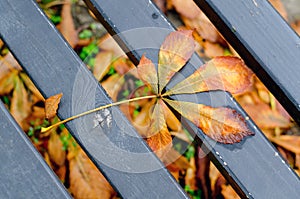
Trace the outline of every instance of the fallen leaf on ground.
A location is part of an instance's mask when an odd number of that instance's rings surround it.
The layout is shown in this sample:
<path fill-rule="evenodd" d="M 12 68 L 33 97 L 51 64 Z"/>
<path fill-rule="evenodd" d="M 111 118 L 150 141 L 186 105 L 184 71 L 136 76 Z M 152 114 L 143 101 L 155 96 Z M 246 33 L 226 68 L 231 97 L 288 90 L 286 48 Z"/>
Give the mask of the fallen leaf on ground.
<path fill-rule="evenodd" d="M 260 128 L 265 129 L 269 129 L 278 127 L 283 128 L 287 128 L 291 127 L 291 123 L 289 119 L 281 115 L 278 111 L 274 110 L 271 109 L 270 106 L 264 103 L 259 103 L 257 104 L 245 104 L 243 107 L 245 110 Z"/>
<path fill-rule="evenodd" d="M 240 199 L 240 198 L 233 188 L 229 185 L 222 184 L 224 185 L 220 186 L 222 187 L 222 191 L 221 192 L 224 197 L 224 199 Z"/>
<path fill-rule="evenodd" d="M 96 79 L 99 81 L 106 75 L 110 68 L 111 63 L 113 58 L 113 53 L 109 51 L 100 51 L 102 52 L 98 53 L 95 59 L 95 65 L 93 71 L 93 73 Z"/>
<path fill-rule="evenodd" d="M 45 115 L 47 119 L 49 119 L 55 116 L 57 112 L 58 106 L 59 102 L 60 104 L 61 97 L 64 95 L 61 93 L 53 96 L 52 96 L 45 100 Z"/>
<path fill-rule="evenodd" d="M 61 13 L 61 18 L 62 18 L 59 29 L 60 29 L 60 31 L 73 49 L 77 45 L 78 41 L 78 34 L 76 30 L 71 12 L 72 3 L 71 0 L 66 0 L 64 4 L 63 5 Z"/>
<path fill-rule="evenodd" d="M 56 133 L 55 129 L 54 132 L 52 129 L 51 133 L 50 138 L 48 142 L 48 151 L 50 159 L 54 162 L 55 162 L 55 164 L 59 166 L 63 166 L 65 162 L 66 156 L 66 152 L 67 151 L 63 150 L 63 145 L 60 139 L 60 136 Z"/>
<path fill-rule="evenodd" d="M 14 83 L 18 77 L 18 72 L 17 70 L 13 70 L 10 72 L 6 73 L 6 75 L 1 78 L 0 81 L 0 95 L 3 95 L 8 94 L 12 91 L 14 87 Z"/>
<path fill-rule="evenodd" d="M 82 199 L 90 198 L 97 199 L 111 199 L 116 194 L 113 189 L 96 167 L 92 163 L 88 157 L 80 150 L 75 156 L 70 153 L 68 154 L 70 173 L 70 186 L 69 190 L 75 198 Z"/>
<path fill-rule="evenodd" d="M 193 0 L 187 0 L 183 1 L 181 0 L 173 0 L 173 4 L 176 10 L 181 16 L 181 18 L 185 25 L 190 29 L 195 29 L 202 38 L 211 42 L 216 43 L 225 43 L 224 39 L 221 37 L 217 30 L 207 17 L 199 8 L 195 3 Z"/>
<path fill-rule="evenodd" d="M 112 99 L 114 101 L 118 100 L 117 99 L 118 94 L 122 87 L 124 83 L 124 77 L 122 77 L 118 74 L 113 74 L 107 79 L 101 83 L 102 87 L 106 90 L 108 94 Z"/>
<path fill-rule="evenodd" d="M 28 99 L 28 94 L 23 83 L 20 78 L 15 78 L 15 89 L 14 89 L 12 98 L 11 103 L 11 107 L 10 109 L 11 113 L 14 117 L 18 123 L 18 124 L 22 126 L 22 122 L 29 114 L 31 110 L 31 104 Z"/>
<path fill-rule="evenodd" d="M 249 130 L 245 121 L 243 117 L 233 109 L 222 107 L 215 108 L 201 104 L 197 104 L 189 102 L 177 101 L 170 100 L 168 99 L 164 99 L 167 103 L 183 116 L 192 122 L 197 126 L 208 136 L 214 140 L 226 144 L 232 144 L 241 141 L 244 137 L 250 135 L 255 134 Z"/>
<path fill-rule="evenodd" d="M 274 143 L 286 149 L 287 150 L 292 152 L 296 154 L 300 154 L 300 136 L 284 135 L 280 135 L 282 136 L 274 137 L 269 137 L 270 140 Z"/>

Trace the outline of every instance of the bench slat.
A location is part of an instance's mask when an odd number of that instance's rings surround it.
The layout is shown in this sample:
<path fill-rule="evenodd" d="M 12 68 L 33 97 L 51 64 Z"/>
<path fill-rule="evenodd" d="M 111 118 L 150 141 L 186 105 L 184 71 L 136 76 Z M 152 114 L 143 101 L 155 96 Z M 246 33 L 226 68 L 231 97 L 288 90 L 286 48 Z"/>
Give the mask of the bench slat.
<path fill-rule="evenodd" d="M 236 0 L 194 0 L 207 15 L 223 35 L 251 68 L 286 109 L 297 123 L 300 124 L 300 89 L 299 91 L 300 82 L 299 78 L 300 74 L 300 38 L 281 17 L 266 0 L 250 0 L 246 1 Z"/>
<path fill-rule="evenodd" d="M 204 143 L 202 146 L 206 152 L 211 151 L 210 158 L 226 178 L 243 198 L 292 198 L 300 196 L 300 182 L 298 177 L 291 169 L 281 157 L 278 152 L 251 120 L 248 120 L 248 125 L 257 135 L 249 137 L 240 143 L 229 145 L 217 144 L 208 139 L 203 133 L 192 124 L 184 119 L 180 118 L 190 132 L 196 134 Z M 169 32 L 175 30 L 172 26 L 153 4 L 147 0 L 125 0 L 112 0 L 108 1 L 94 0 L 85 0 L 88 6 L 121 46 L 132 60 L 136 63 L 144 52 L 149 59 L 157 63 L 158 50 L 165 37 Z M 215 106 L 228 106 L 236 109 L 246 117 L 246 114 L 232 97 L 230 94 L 223 92 L 211 92 L 207 93 L 202 93 L 194 96 L 188 95 L 174 96 L 174 98 L 179 98 L 185 101 L 191 101 L 198 102 Z M 168 86 L 169 88 L 184 77 L 186 77 L 190 74 L 199 66 L 203 63 L 198 56 L 194 55 L 181 72 L 181 75 L 177 75 Z"/>
<path fill-rule="evenodd" d="M 22 1 L 24 0 L 2 0 L 0 3 L 0 36 L 8 46 L 23 68 L 29 75 L 35 84 L 46 98 L 55 94 L 62 92 L 63 96 L 59 107 L 58 114 L 61 119 L 66 118 L 83 111 L 88 110 L 97 106 L 111 103 L 111 100 L 101 86 L 67 43 L 58 32 L 54 26 L 40 9 L 34 0 Z M 123 198 L 187 198 L 186 194 L 174 179 L 164 166 L 134 129 L 117 107 L 108 109 L 112 118 L 111 123 L 106 123 L 105 127 L 93 127 L 93 121 L 95 113 L 75 120 L 66 125 L 74 137 L 87 153 L 91 159 L 116 189 Z"/>
<path fill-rule="evenodd" d="M 37 198 L 54 199 L 71 198 L 66 189 L 46 163 L 43 158 L 34 147 L 31 142 L 9 113 L 2 102 L 0 100 L 0 174 L 1 178 L 0 183 L 0 198 Z"/>

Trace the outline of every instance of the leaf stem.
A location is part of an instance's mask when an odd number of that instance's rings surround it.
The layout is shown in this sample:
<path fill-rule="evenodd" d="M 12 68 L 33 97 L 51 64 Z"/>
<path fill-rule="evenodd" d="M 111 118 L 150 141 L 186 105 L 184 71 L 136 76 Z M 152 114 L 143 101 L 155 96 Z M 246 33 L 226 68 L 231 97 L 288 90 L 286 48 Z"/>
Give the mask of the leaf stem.
<path fill-rule="evenodd" d="M 148 95 L 150 96 L 146 96 L 138 97 L 130 99 L 117 102 L 113 103 L 98 107 L 94 109 L 78 114 L 70 117 L 66 119 L 52 125 L 48 127 L 42 127 L 41 129 L 41 133 L 43 133 L 48 131 L 55 127 L 56 127 L 69 121 L 73 120 L 82 116 L 90 114 L 94 112 L 96 112 L 100 110 L 114 106 L 115 106 L 119 105 L 136 101 L 144 99 L 148 99 L 155 98 L 158 96 L 156 95 Z"/>

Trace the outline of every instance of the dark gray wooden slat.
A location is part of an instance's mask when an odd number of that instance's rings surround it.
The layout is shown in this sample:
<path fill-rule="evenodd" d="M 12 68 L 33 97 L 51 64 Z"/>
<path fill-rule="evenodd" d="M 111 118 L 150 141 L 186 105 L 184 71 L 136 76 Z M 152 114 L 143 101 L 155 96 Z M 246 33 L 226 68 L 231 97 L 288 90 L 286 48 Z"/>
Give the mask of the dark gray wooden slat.
<path fill-rule="evenodd" d="M 202 146 L 206 152 L 210 151 L 210 157 L 214 162 L 218 168 L 234 187 L 243 198 L 247 197 L 252 198 L 291 198 L 296 197 L 300 194 L 299 183 L 299 178 L 284 161 L 277 151 L 250 119 L 247 121 L 249 126 L 256 134 L 255 136 L 246 138 L 243 142 L 232 145 L 225 145 L 213 142 L 209 139 L 198 129 L 193 124 L 183 119 L 182 120 L 191 133 L 195 133 L 204 143 Z M 121 45 L 131 59 L 136 63 L 144 52 L 148 58 L 157 62 L 158 56 L 158 49 L 165 37 L 170 31 L 174 30 L 172 26 L 150 1 L 144 0 L 137 1 L 131 0 L 124 1 L 120 0 L 103 1 L 97 0 L 86 0 L 89 7 L 114 37 Z M 190 95 L 174 96 L 186 101 L 193 101 L 216 106 L 227 106 L 235 108 L 245 116 L 245 113 L 239 106 L 230 94 L 222 92 L 210 92 L 196 95 Z M 177 82 L 192 73 L 194 69 L 203 63 L 195 54 L 190 61 L 181 72 L 181 75 L 177 75 L 168 86 L 169 88 Z"/>
<path fill-rule="evenodd" d="M 300 38 L 281 17 L 266 0 L 249 0 L 245 1 L 235 0 L 194 0 L 206 14 L 228 41 L 236 50 L 245 61 L 250 68 L 251 68 L 286 109 L 297 123 L 300 124 L 300 93 L 299 89 L 300 83 Z"/>
<path fill-rule="evenodd" d="M 63 95 L 58 112 L 59 117 L 63 119 L 75 114 L 95 107 L 96 106 L 111 103 L 111 100 L 76 54 L 62 37 L 40 9 L 34 0 L 22 1 L 24 0 L 2 0 L 0 3 L 0 36 L 8 46 L 23 68 L 29 75 L 35 84 L 46 98 L 62 91 Z M 71 122 L 66 125 L 74 137 L 85 150 L 91 159 L 107 178 L 123 198 L 187 198 L 185 193 L 170 174 L 164 166 L 152 152 L 143 140 L 136 132 L 118 108 L 114 107 L 109 109 L 112 119 L 111 123 L 106 123 L 104 127 L 94 127 L 93 121 L 95 114 L 80 118 Z"/>
<path fill-rule="evenodd" d="M 71 198 L 66 189 L 46 163 L 43 158 L 34 147 L 31 142 L 12 117 L 1 101 L 0 102 L 0 179 L 0 198 L 14 199 L 17 198 L 47 198 L 51 199 L 55 198 L 59 199 L 66 198 Z"/>

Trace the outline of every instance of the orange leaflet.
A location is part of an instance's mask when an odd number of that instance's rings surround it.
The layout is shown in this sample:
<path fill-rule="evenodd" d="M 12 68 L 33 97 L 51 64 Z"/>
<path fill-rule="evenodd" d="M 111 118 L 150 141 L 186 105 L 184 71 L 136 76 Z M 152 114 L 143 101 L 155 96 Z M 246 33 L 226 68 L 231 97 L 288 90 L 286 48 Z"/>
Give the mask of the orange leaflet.
<path fill-rule="evenodd" d="M 155 66 L 152 61 L 148 59 L 143 55 L 137 67 L 137 71 L 140 78 L 144 83 L 152 89 L 155 94 L 158 94 L 158 82 L 157 73 L 155 67 Z"/>
<path fill-rule="evenodd" d="M 172 145 L 172 138 L 170 132 L 169 132 L 166 124 L 164 124 L 162 129 L 154 135 L 150 136 L 152 137 L 147 138 L 147 142 L 150 147 L 156 154 L 159 158 L 163 158 L 166 153 L 171 149 Z"/>
<path fill-rule="evenodd" d="M 61 93 L 58 94 L 53 96 L 52 96 L 47 99 L 46 98 L 45 105 L 45 110 L 46 118 L 48 119 L 54 117 L 56 115 L 58 107 L 58 105 L 60 102 L 60 100 L 63 94 Z"/>
<path fill-rule="evenodd" d="M 206 91 L 213 90 L 225 90 L 234 94 L 242 93 L 248 89 L 252 84 L 252 78 L 253 74 L 251 70 L 247 68 L 247 67 L 241 59 L 236 57 L 226 56 L 221 56 L 213 59 L 206 64 L 201 67 L 197 70 L 190 76 L 181 82 L 174 86 L 171 90 L 167 91 L 166 95 L 185 93 L 193 93 Z"/>
<path fill-rule="evenodd" d="M 153 109 L 150 120 L 150 126 L 148 130 L 147 137 L 154 135 L 162 130 L 166 125 L 166 121 L 164 115 L 164 111 L 162 105 L 163 107 L 164 103 L 161 99 L 157 101 Z"/>
<path fill-rule="evenodd" d="M 167 36 L 165 40 L 161 46 L 159 54 L 158 72 L 159 86 L 159 93 L 161 93 L 163 89 L 176 72 L 180 70 L 186 63 L 192 55 L 194 51 L 195 45 L 191 30 L 183 30 L 179 31 L 173 32 Z"/>
<path fill-rule="evenodd" d="M 172 138 L 170 133 L 167 127 L 166 122 L 164 116 L 164 109 L 168 107 L 164 103 L 160 98 L 155 105 L 151 116 L 150 122 L 150 126 L 147 133 L 147 142 L 148 144 L 155 153 L 161 158 L 169 151 L 172 145 Z"/>
<path fill-rule="evenodd" d="M 221 107 L 215 108 L 201 104 L 197 104 L 189 102 L 177 101 L 170 100 L 164 98 L 165 101 L 183 116 L 188 119 L 200 128 L 201 128 L 204 133 L 211 138 L 219 142 L 226 144 L 232 144 L 240 141 L 246 136 L 254 134 L 248 128 L 242 116 L 234 110 L 229 108 Z"/>

